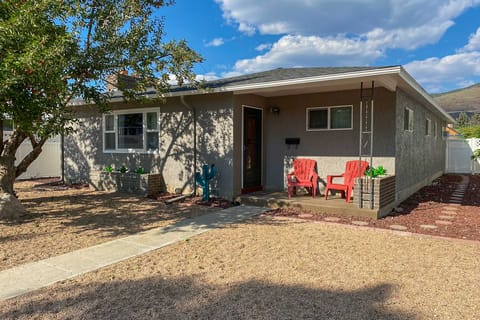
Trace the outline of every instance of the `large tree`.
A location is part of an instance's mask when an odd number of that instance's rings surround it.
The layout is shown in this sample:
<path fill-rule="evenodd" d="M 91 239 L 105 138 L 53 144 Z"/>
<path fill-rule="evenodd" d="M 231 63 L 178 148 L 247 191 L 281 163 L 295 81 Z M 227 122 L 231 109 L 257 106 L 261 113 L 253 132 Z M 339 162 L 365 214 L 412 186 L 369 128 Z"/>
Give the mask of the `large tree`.
<path fill-rule="evenodd" d="M 106 88 L 108 76 L 126 70 L 135 75 L 134 85 L 123 89 L 126 97 L 132 99 L 147 88 L 154 88 L 160 93 L 169 88 L 170 75 L 174 76 L 180 84 L 194 81 L 193 65 L 203 59 L 183 41 L 165 40 L 164 21 L 158 14 L 160 8 L 173 4 L 173 0 L 10 0 L 0 2 L 0 137 L 3 137 L 3 120 L 13 120 L 14 129 L 6 140 L 0 139 L 0 192 L 13 194 L 13 185 L 15 178 L 22 174 L 39 155 L 46 140 L 53 135 L 70 131 L 75 119 L 68 102 L 73 98 L 82 98 L 103 108 L 107 106 L 109 98 Z M 31 143 L 33 150 L 15 166 L 15 152 L 25 139 Z"/>

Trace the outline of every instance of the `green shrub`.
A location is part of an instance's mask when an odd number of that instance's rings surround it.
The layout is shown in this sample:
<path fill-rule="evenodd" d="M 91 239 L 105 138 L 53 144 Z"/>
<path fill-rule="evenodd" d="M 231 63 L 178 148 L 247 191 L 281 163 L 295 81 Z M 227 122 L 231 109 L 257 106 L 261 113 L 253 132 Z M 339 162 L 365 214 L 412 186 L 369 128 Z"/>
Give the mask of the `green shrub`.
<path fill-rule="evenodd" d="M 480 126 L 476 125 L 478 126 L 474 126 L 462 127 L 457 130 L 467 139 L 470 138 L 480 138 Z"/>
<path fill-rule="evenodd" d="M 118 171 L 121 173 L 126 173 L 128 170 L 123 164 L 120 169 Z"/>
<path fill-rule="evenodd" d="M 480 159 L 480 149 L 476 149 L 473 153 L 473 155 L 471 157 L 472 160 L 476 160 Z"/>
<path fill-rule="evenodd" d="M 387 171 L 386 170 L 383 166 L 379 166 L 376 168 L 372 167 L 368 167 L 370 168 L 366 170 L 365 175 L 368 176 L 376 177 L 378 176 L 385 175 Z"/>
<path fill-rule="evenodd" d="M 136 173 L 139 174 L 144 174 L 148 172 L 144 169 L 145 168 L 140 167 L 136 169 Z"/>
<path fill-rule="evenodd" d="M 106 166 L 104 169 L 105 172 L 113 172 L 114 170 L 112 166 Z"/>

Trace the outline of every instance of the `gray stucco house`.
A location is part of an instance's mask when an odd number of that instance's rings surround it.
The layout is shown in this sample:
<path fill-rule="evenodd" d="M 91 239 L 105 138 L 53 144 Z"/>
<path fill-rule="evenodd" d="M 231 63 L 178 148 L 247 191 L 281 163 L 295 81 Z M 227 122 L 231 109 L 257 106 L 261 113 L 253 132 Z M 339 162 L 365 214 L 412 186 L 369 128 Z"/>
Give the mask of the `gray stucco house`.
<path fill-rule="evenodd" d="M 79 122 L 77 132 L 65 138 L 65 173 L 67 181 L 96 183 L 94 174 L 108 165 L 131 168 L 142 167 L 151 172 L 161 172 L 167 191 L 192 192 L 195 171 L 200 171 L 203 164 L 215 164 L 219 172 L 213 183 L 213 190 L 217 195 L 230 199 L 240 194 L 257 190 L 285 190 L 286 176 L 294 157 L 309 157 L 317 161 L 321 192 L 327 175 L 343 172 L 346 160 L 358 159 L 360 144 L 360 128 L 370 104 L 361 104 L 365 114 L 360 115 L 361 83 L 365 92 L 370 92 L 372 80 L 375 88 L 373 122 L 373 130 L 362 130 L 373 132 L 373 166 L 383 165 L 389 172 L 396 175 L 396 198 L 397 204 L 444 172 L 445 164 L 445 152 L 446 144 L 443 133 L 447 124 L 454 121 L 401 66 L 386 67 L 320 68 L 298 68 L 280 69 L 207 82 L 208 91 L 177 87 L 166 96 L 166 103 L 137 104 L 127 103 L 120 97 L 112 98 L 112 111 L 104 114 L 87 105 L 75 105 Z"/>

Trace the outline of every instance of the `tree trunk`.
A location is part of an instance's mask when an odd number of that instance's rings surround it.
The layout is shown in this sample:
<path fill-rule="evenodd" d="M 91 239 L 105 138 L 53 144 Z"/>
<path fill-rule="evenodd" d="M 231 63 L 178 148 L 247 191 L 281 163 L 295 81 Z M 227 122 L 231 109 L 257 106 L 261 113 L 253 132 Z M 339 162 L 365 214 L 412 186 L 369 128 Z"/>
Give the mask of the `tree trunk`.
<path fill-rule="evenodd" d="M 16 169 L 14 164 L 15 156 L 7 155 L 0 157 L 0 193 L 6 193 L 14 195 L 14 183 L 16 176 Z"/>

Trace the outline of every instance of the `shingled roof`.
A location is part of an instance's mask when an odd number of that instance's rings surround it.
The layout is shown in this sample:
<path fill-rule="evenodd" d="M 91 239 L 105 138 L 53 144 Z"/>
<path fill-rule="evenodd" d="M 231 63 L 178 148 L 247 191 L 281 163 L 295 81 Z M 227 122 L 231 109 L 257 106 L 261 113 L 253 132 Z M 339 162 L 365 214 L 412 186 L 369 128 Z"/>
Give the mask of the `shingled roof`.
<path fill-rule="evenodd" d="M 205 88 L 214 89 L 229 86 L 236 86 L 260 83 L 297 79 L 320 76 L 348 73 L 360 71 L 384 69 L 393 67 L 391 66 L 386 66 L 382 67 L 325 67 L 303 68 L 279 68 L 267 71 L 220 79 L 205 82 L 202 86 Z M 183 86 L 181 87 L 172 87 L 171 92 L 185 91 L 194 89 L 193 87 L 187 86 Z"/>

